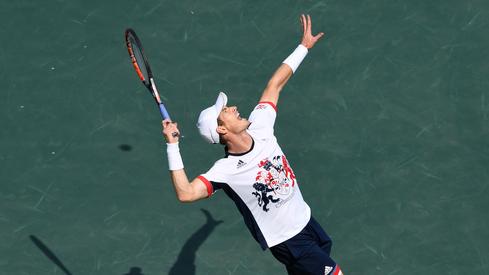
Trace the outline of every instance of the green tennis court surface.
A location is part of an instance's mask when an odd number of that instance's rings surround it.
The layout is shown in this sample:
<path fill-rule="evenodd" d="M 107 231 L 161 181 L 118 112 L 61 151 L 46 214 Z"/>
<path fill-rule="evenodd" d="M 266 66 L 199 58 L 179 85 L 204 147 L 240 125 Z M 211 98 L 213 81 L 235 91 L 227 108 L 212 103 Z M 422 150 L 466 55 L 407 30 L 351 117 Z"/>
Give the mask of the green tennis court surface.
<path fill-rule="evenodd" d="M 124 28 L 133 27 L 142 40 L 165 103 L 184 135 L 181 150 L 189 178 L 206 171 L 223 153 L 219 146 L 209 146 L 199 136 L 194 124 L 201 109 L 210 105 L 219 91 L 226 91 L 232 104 L 238 105 L 243 116 L 250 114 L 272 72 L 300 41 L 301 32 L 298 16 L 302 13 L 312 14 L 313 32 L 324 31 L 327 36 L 310 53 L 281 95 L 275 132 L 297 176 L 304 196 L 315 216 L 334 240 L 333 255 L 346 274 L 489 274 L 489 65 L 489 2 L 480 0 L 349 1 L 151 1 L 48 1 L 0 1 L 0 126 L 0 274 L 132 274 L 283 274 L 286 270 L 252 239 L 232 201 L 221 191 L 211 199 L 192 204 L 177 203 L 168 173 L 158 109 L 131 67 L 123 37 Z M 67 271 L 56 265 L 57 259 Z"/>

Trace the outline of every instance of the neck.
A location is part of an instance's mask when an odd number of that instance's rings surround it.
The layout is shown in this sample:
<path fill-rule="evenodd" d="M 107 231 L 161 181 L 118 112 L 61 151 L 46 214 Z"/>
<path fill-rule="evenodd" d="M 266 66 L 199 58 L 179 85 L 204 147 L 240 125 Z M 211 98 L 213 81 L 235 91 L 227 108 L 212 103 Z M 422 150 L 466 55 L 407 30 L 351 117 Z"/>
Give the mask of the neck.
<path fill-rule="evenodd" d="M 253 142 L 252 138 L 248 133 L 247 131 L 244 131 L 239 134 L 231 138 L 226 142 L 227 150 L 229 153 L 233 154 L 237 154 L 244 153 L 250 150 Z"/>

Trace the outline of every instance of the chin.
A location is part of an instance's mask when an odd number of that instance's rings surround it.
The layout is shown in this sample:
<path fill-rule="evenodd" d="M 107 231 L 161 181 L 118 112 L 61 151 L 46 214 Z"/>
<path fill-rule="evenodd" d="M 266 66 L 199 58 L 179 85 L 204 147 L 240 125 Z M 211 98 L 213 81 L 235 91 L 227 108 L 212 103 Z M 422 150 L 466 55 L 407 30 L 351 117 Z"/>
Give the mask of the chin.
<path fill-rule="evenodd" d="M 243 118 L 241 121 L 244 129 L 247 129 L 251 123 L 246 119 Z"/>

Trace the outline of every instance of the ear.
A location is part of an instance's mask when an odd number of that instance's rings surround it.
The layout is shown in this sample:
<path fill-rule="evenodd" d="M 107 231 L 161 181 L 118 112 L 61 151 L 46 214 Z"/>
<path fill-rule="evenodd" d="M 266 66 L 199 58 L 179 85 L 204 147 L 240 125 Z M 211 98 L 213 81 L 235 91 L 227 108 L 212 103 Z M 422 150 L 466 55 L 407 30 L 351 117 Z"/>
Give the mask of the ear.
<path fill-rule="evenodd" d="M 218 126 L 216 130 L 218 134 L 225 135 L 227 132 L 226 126 L 225 128 L 223 125 L 219 125 L 221 126 Z"/>

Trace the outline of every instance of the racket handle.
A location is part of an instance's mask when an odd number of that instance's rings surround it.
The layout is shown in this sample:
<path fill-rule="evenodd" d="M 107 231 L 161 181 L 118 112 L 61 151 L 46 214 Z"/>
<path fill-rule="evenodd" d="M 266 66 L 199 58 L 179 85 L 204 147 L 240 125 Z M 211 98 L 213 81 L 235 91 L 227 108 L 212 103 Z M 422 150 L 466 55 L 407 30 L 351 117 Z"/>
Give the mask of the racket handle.
<path fill-rule="evenodd" d="M 160 113 L 162 116 L 163 120 L 167 119 L 171 120 L 171 119 L 165 107 L 161 102 L 160 104 L 157 105 L 159 105 Z M 176 132 L 175 132 L 171 134 L 173 135 L 171 136 L 176 137 L 180 135 Z"/>
<path fill-rule="evenodd" d="M 172 120 L 171 119 L 170 116 L 164 105 L 161 103 L 159 104 L 157 105 L 159 105 L 160 113 L 163 119 L 163 120 L 168 119 Z"/>

